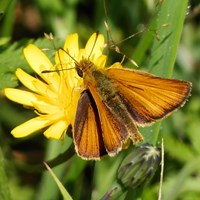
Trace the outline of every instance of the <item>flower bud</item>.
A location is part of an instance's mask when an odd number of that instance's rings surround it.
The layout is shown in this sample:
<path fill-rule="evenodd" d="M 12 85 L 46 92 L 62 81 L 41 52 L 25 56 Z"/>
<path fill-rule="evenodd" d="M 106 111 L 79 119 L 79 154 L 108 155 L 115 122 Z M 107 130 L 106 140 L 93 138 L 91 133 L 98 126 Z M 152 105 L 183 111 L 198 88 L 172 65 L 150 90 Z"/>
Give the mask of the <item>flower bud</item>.
<path fill-rule="evenodd" d="M 118 170 L 117 175 L 119 182 L 123 184 L 123 186 L 128 187 L 130 187 L 134 189 L 141 185 L 142 184 L 148 181 L 152 178 L 156 171 L 160 163 L 161 157 L 160 149 L 151 145 L 147 144 L 146 144 L 135 148 L 129 155 L 125 157 L 125 158 L 122 162 Z"/>

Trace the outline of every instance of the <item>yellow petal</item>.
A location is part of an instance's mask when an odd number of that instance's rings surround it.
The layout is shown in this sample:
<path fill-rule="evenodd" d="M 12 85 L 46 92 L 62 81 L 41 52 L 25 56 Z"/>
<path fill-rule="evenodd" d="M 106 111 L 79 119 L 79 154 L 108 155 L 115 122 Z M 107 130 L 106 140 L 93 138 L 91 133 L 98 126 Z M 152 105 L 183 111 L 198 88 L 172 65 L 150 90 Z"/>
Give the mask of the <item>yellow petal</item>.
<path fill-rule="evenodd" d="M 57 65 L 59 70 L 62 69 L 60 70 L 64 69 L 64 70 L 75 67 L 74 63 L 77 61 L 77 57 L 79 49 L 78 44 L 78 34 L 71 34 L 69 35 L 68 35 L 65 42 L 64 47 L 63 49 L 60 49 L 56 52 L 55 61 Z"/>
<path fill-rule="evenodd" d="M 92 59 L 95 60 L 101 55 L 102 55 L 103 48 L 104 44 L 104 38 L 102 34 L 97 35 L 97 33 L 94 33 L 89 39 L 85 47 L 86 53 L 86 58 L 89 58 L 90 55 Z"/>
<path fill-rule="evenodd" d="M 86 50 L 84 49 L 80 49 L 79 51 L 78 58 L 78 62 L 80 62 L 83 58 L 87 58 L 86 54 Z"/>
<path fill-rule="evenodd" d="M 46 55 L 38 48 L 34 45 L 30 44 L 25 48 L 24 49 L 24 54 L 27 61 L 31 67 L 39 76 L 53 87 L 53 85 L 55 89 L 58 86 L 51 83 L 54 83 L 58 82 L 59 78 L 57 72 L 43 73 L 41 73 L 45 70 L 55 70 L 55 68 L 50 61 Z"/>
<path fill-rule="evenodd" d="M 64 46 L 64 48 L 70 55 L 71 56 L 74 58 L 78 55 L 79 46 L 78 43 L 78 34 L 76 33 L 72 34 L 71 34 L 67 36 Z"/>
<path fill-rule="evenodd" d="M 67 129 L 69 125 L 69 122 L 62 120 L 58 121 L 58 122 L 51 125 L 44 133 L 45 136 L 50 139 L 62 139 L 60 138 L 64 135 L 63 134 Z"/>
<path fill-rule="evenodd" d="M 95 62 L 97 68 L 101 69 L 104 68 L 107 60 L 107 56 L 103 55 L 102 55 L 98 57 Z"/>
<path fill-rule="evenodd" d="M 11 132 L 13 136 L 18 138 L 27 136 L 46 127 L 50 125 L 53 122 L 50 120 L 46 120 L 45 118 L 45 120 L 41 117 L 38 117 L 34 118 L 18 126 L 11 131 Z"/>
<path fill-rule="evenodd" d="M 6 88 L 4 91 L 6 97 L 13 101 L 24 105 L 33 107 L 33 102 L 38 101 L 39 95 L 29 92 L 17 89 L 11 88 Z"/>
<path fill-rule="evenodd" d="M 48 96 L 50 96 L 52 99 L 55 95 L 56 94 L 49 89 L 50 88 L 49 85 L 46 84 L 38 79 L 35 78 L 23 71 L 22 69 L 18 68 L 16 72 L 16 74 L 21 83 L 29 89 L 36 93 L 41 94 Z"/>
<path fill-rule="evenodd" d="M 46 55 L 38 48 L 34 45 L 30 44 L 25 48 L 24 49 L 24 54 L 27 61 L 31 67 L 36 73 L 40 75 L 41 73 L 41 66 L 44 66 L 44 69 L 42 70 L 49 70 L 53 69 L 53 65 L 52 64 Z"/>
<path fill-rule="evenodd" d="M 16 75 L 18 79 L 19 79 L 22 84 L 31 90 L 35 92 L 37 91 L 37 90 L 33 84 L 33 83 L 36 79 L 22 70 L 23 69 L 18 68 L 16 72 Z"/>
<path fill-rule="evenodd" d="M 60 104 L 48 98 L 41 96 L 40 96 L 37 102 L 33 102 L 32 104 L 36 111 L 37 112 L 38 110 L 38 114 L 49 114 L 47 115 L 47 119 L 49 117 L 48 115 L 54 113 L 52 114 L 57 113 L 62 113 L 62 111 L 60 107 L 59 106 Z"/>
<path fill-rule="evenodd" d="M 64 75 L 64 79 L 66 80 L 66 84 L 68 88 L 73 88 L 76 86 L 77 86 L 78 79 L 80 79 L 80 78 L 77 74 L 76 70 L 75 69 L 75 62 L 78 62 L 78 54 L 79 50 L 78 43 L 78 34 L 71 34 L 67 36 L 64 47 L 65 52 L 61 49 L 57 52 L 55 58 L 56 65 L 60 71 L 61 70 L 62 70 L 60 73 L 61 76 Z M 67 70 L 68 69 L 70 70 Z"/>
<path fill-rule="evenodd" d="M 114 64 L 109 67 L 110 68 L 123 68 L 121 63 L 119 62 L 115 62 Z"/>

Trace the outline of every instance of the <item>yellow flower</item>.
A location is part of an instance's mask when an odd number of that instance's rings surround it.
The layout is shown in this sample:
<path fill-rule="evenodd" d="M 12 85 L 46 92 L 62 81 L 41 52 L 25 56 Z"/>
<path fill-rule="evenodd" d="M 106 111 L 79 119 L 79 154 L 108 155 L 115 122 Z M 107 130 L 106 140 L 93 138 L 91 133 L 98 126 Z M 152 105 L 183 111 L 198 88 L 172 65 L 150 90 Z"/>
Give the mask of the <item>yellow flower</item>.
<path fill-rule="evenodd" d="M 66 130 L 71 123 L 73 125 L 77 105 L 80 94 L 83 88 L 83 81 L 81 77 L 79 77 L 75 68 L 75 63 L 78 64 L 83 59 L 89 59 L 99 68 L 104 68 L 106 61 L 106 56 L 102 54 L 104 43 L 104 36 L 99 34 L 97 38 L 95 33 L 90 37 L 84 49 L 79 49 L 78 40 L 78 34 L 70 34 L 67 38 L 63 49 L 56 52 L 55 60 L 55 64 L 53 65 L 42 51 L 35 46 L 30 44 L 24 50 L 25 57 L 31 67 L 40 77 L 40 80 L 28 74 L 21 69 L 17 69 L 16 74 L 17 77 L 25 87 L 26 87 L 31 91 L 26 91 L 18 89 L 8 88 L 5 89 L 5 94 L 7 98 L 20 104 L 33 108 L 38 116 L 14 128 L 11 133 L 12 133 L 14 137 L 23 137 L 45 128 L 44 134 L 47 138 L 56 139 L 62 139 Z M 42 73 L 46 70 L 53 72 Z"/>

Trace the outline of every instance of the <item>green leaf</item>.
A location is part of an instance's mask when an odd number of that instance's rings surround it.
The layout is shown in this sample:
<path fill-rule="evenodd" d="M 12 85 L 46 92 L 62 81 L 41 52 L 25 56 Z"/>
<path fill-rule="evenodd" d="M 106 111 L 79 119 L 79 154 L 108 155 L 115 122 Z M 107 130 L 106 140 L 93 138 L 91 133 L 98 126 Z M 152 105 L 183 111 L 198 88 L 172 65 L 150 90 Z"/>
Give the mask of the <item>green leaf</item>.
<path fill-rule="evenodd" d="M 14 25 L 13 27 L 15 16 L 15 12 L 17 1 L 18 0 L 13 0 L 5 2 L 5 0 L 3 1 L 1 1 L 0 7 L 0 11 L 1 11 L 5 9 L 5 14 L 3 20 L 2 31 L 0 35 L 4 37 L 11 37 L 13 31 Z"/>
<path fill-rule="evenodd" d="M 181 170 L 178 174 L 173 177 L 173 180 L 170 185 L 167 189 L 163 194 L 163 200 L 168 200 L 168 199 L 172 200 L 177 199 L 177 198 L 182 190 L 187 179 L 188 178 L 194 173 L 199 170 L 200 162 L 200 157 L 196 157 L 185 165 L 183 169 L 181 169 Z"/>
<path fill-rule="evenodd" d="M 35 197 L 38 200 L 39 200 L 58 199 L 59 193 L 59 192 L 58 188 L 57 188 L 49 175 L 50 174 L 44 173 L 41 178 L 40 183 L 40 188 Z M 64 145 L 61 145 L 60 141 L 52 140 L 53 141 L 48 141 L 46 149 L 46 153 L 45 160 L 49 160 L 53 158 L 63 151 L 63 149 L 67 149 L 69 146 L 71 142 L 69 139 L 70 138 L 66 138 Z M 64 165 L 58 165 L 54 170 L 54 171 L 59 179 L 63 178 L 63 174 L 67 173 L 66 172 L 66 166 Z M 48 188 L 48 192 L 45 191 L 47 191 L 46 189 Z"/>
<path fill-rule="evenodd" d="M 5 169 L 5 166 L 3 154 L 1 148 L 0 149 L 0 199 L 5 200 L 11 200 L 11 197 L 9 188 L 9 184 Z"/>
<path fill-rule="evenodd" d="M 163 1 L 157 17 L 155 30 L 158 30 L 157 33 L 160 38 L 160 40 L 159 41 L 155 40 L 153 44 L 152 53 L 152 57 L 150 60 L 150 69 L 151 73 L 161 76 L 169 78 L 172 76 L 178 48 L 179 43 L 181 35 L 186 14 L 187 10 L 188 0 L 177 1 L 171 0 L 166 0 L 168 1 Z"/>
<path fill-rule="evenodd" d="M 149 62 L 149 71 L 153 74 L 163 77 L 171 77 L 173 72 L 175 60 L 176 59 L 177 51 L 180 39 L 188 4 L 188 0 L 178 1 L 170 0 L 166 0 L 168 1 L 164 1 L 160 4 L 160 8 L 157 14 L 155 21 L 155 27 L 152 27 L 153 30 L 156 30 L 157 35 L 159 36 L 160 40 L 154 40 L 152 50 L 152 55 Z M 154 144 L 156 144 L 159 133 L 160 127 L 160 122 L 154 125 L 153 127 L 141 130 L 147 139 L 147 142 Z M 149 132 L 153 132 L 152 136 L 149 135 Z"/>
<path fill-rule="evenodd" d="M 45 38 L 40 38 L 37 40 L 23 40 L 19 42 L 16 42 L 11 45 L 9 44 L 1 46 L 0 47 L 0 62 L 1 60 L 0 67 L 0 89 L 3 89 L 9 87 L 14 87 L 18 86 L 18 81 L 15 75 L 16 68 L 20 68 L 24 70 L 28 73 L 33 73 L 32 69 L 29 67 L 23 54 L 23 48 L 25 48 L 30 43 L 35 45 L 41 49 L 49 49 L 44 52 L 49 58 L 53 62 L 55 50 L 52 43 Z M 59 48 L 60 40 L 59 42 L 56 38 L 55 41 L 56 45 L 57 44 L 56 48 Z"/>
<path fill-rule="evenodd" d="M 72 200 L 72 198 L 62 184 L 51 169 L 46 163 L 44 163 L 46 167 L 50 173 L 58 187 L 62 195 L 64 200 Z"/>
<path fill-rule="evenodd" d="M 194 159 L 195 156 L 192 148 L 186 144 L 176 138 L 171 135 L 165 135 L 164 137 L 165 147 L 165 151 L 172 157 L 178 161 L 182 163 L 186 163 L 190 160 Z M 171 147 L 176 147 L 176 149 L 175 149 Z"/>

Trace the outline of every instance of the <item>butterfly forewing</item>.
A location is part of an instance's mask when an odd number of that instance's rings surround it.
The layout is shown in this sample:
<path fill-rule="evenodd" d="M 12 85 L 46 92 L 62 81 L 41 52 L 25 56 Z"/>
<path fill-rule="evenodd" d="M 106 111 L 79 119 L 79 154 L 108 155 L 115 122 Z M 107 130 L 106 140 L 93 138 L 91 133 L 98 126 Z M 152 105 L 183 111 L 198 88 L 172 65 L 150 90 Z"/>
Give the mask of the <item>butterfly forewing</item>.
<path fill-rule="evenodd" d="M 112 80 L 113 87 L 115 87 L 118 91 L 118 93 L 127 109 L 134 119 L 138 126 L 144 126 L 163 118 L 171 113 L 184 104 L 187 98 L 190 94 L 191 87 L 191 83 L 186 82 L 177 80 L 161 78 L 154 76 L 144 72 L 131 70 L 127 69 L 117 69 L 113 68 L 106 70 L 105 75 Z"/>
<path fill-rule="evenodd" d="M 75 144 L 75 148 L 79 156 L 80 156 L 85 159 L 99 159 L 102 155 L 106 154 L 106 152 L 103 141 L 101 127 L 99 117 L 98 115 L 96 106 L 92 97 L 89 91 L 85 90 L 86 91 L 83 91 L 80 97 L 77 108 L 75 120 L 74 125 L 73 135 Z"/>

